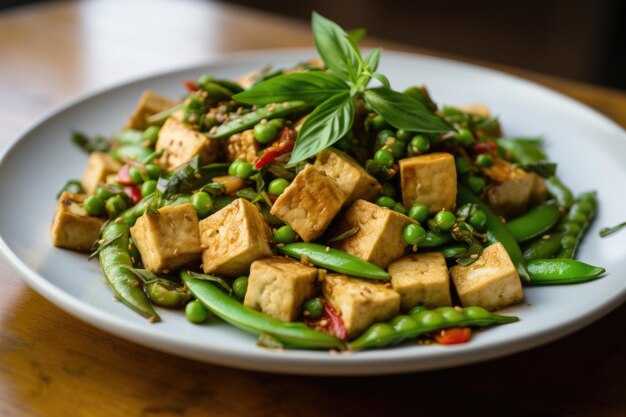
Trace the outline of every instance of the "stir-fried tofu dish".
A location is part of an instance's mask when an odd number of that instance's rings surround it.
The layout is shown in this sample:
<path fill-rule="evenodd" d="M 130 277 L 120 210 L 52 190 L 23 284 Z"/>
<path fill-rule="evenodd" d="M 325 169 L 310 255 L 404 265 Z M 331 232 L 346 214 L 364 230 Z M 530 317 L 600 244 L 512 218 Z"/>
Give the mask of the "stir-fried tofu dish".
<path fill-rule="evenodd" d="M 51 230 L 53 246 L 88 253 L 99 260 L 105 279 L 117 299 L 153 323 L 159 321 L 160 308 L 181 309 L 190 323 L 215 326 L 220 320 L 258 336 L 260 346 L 280 348 L 358 350 L 410 343 L 456 344 L 469 341 L 475 329 L 518 321 L 514 314 L 520 303 L 531 303 L 524 295 L 528 286 L 576 283 L 598 278 L 605 270 L 574 260 L 574 255 L 597 209 L 593 191 L 575 196 L 556 176 L 556 165 L 547 159 L 540 138 L 508 138 L 499 120 L 485 104 L 438 106 L 424 85 L 400 89 L 377 70 L 380 48 L 362 55 L 354 40 L 334 23 L 314 13 L 313 32 L 320 58 L 285 69 L 265 69 L 232 81 L 208 75 L 183 83 L 180 96 L 171 98 L 146 90 L 119 131 L 108 138 L 75 133 L 72 140 L 89 153 L 81 180 L 70 180 L 59 195 Z"/>

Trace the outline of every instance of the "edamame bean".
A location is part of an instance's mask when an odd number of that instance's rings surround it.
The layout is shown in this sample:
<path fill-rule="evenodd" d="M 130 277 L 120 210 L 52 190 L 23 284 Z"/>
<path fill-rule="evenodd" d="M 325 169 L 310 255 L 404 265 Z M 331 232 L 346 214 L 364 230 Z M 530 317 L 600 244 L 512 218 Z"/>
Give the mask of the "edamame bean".
<path fill-rule="evenodd" d="M 422 226 L 414 224 L 408 224 L 403 230 L 403 238 L 406 243 L 411 246 L 418 245 L 424 240 L 426 236 L 426 232 Z"/>
<path fill-rule="evenodd" d="M 294 242 L 296 238 L 296 233 L 290 225 L 284 225 L 277 229 L 274 233 L 274 239 L 277 243 L 281 243 L 285 244 Z"/>
<path fill-rule="evenodd" d="M 427 205 L 418 203 L 416 203 L 409 209 L 409 217 L 419 222 L 419 223 L 423 223 L 427 221 L 429 214 L 429 209 Z"/>
<path fill-rule="evenodd" d="M 322 300 L 318 297 L 307 300 L 304 304 L 304 310 L 307 316 L 312 319 L 316 319 L 322 316 L 324 312 L 324 304 Z"/>
<path fill-rule="evenodd" d="M 208 310 L 201 302 L 197 300 L 193 300 L 186 305 L 185 310 L 185 315 L 188 321 L 195 324 L 200 324 L 206 321 L 208 317 Z"/>
<path fill-rule="evenodd" d="M 87 213 L 91 216 L 98 216 L 103 214 L 105 204 L 102 199 L 94 195 L 91 195 L 86 198 L 83 203 L 83 207 Z"/>
<path fill-rule="evenodd" d="M 290 184 L 290 182 L 286 179 L 282 178 L 278 178 L 271 181 L 268 187 L 268 192 L 273 195 L 277 196 L 281 195 Z"/>
<path fill-rule="evenodd" d="M 246 294 L 249 280 L 250 279 L 246 276 L 241 276 L 234 280 L 232 286 L 233 291 L 236 297 L 242 300 L 244 299 Z"/>

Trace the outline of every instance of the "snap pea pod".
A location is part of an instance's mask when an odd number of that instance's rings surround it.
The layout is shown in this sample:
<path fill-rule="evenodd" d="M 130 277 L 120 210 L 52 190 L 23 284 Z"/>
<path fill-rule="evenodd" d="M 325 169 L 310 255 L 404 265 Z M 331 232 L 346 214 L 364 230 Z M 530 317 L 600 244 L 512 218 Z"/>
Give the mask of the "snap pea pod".
<path fill-rule="evenodd" d="M 457 201 L 459 206 L 469 203 L 476 204 L 478 208 L 484 212 L 487 218 L 485 227 L 488 243 L 501 242 L 507 251 L 520 276 L 521 280 L 529 283 L 530 279 L 522 252 L 517 242 L 504 224 L 482 200 L 462 184 L 458 184 Z"/>
<path fill-rule="evenodd" d="M 467 252 L 468 248 L 465 244 L 458 242 L 453 242 L 437 248 L 433 251 L 437 252 L 441 252 L 447 260 L 451 260 L 456 259 L 462 256 Z"/>
<path fill-rule="evenodd" d="M 356 277 L 380 280 L 389 280 L 390 276 L 386 271 L 371 263 L 342 251 L 323 245 L 312 243 L 296 242 L 277 247 L 278 250 L 297 259 L 301 259 L 304 255 L 313 264 L 330 270 Z"/>
<path fill-rule="evenodd" d="M 497 324 L 504 324 L 518 321 L 518 317 L 498 315 L 490 312 L 480 307 L 466 307 L 462 309 L 451 307 L 441 307 L 430 310 L 420 307 L 412 309 L 407 315 L 400 315 L 385 323 L 377 323 L 373 325 L 360 336 L 349 344 L 348 349 L 357 350 L 383 347 L 399 343 L 405 340 L 412 339 L 429 332 L 434 332 L 452 327 L 482 327 Z"/>
<path fill-rule="evenodd" d="M 431 230 L 427 230 L 424 240 L 420 243 L 419 248 L 434 248 L 443 245 L 452 241 L 453 239 L 450 233 L 446 232 L 435 232 Z"/>
<path fill-rule="evenodd" d="M 528 268 L 531 278 L 530 285 L 552 285 L 573 284 L 585 282 L 595 279 L 599 277 L 607 271 L 604 268 L 591 265 L 578 261 L 570 259 L 539 259 L 528 262 Z"/>
<path fill-rule="evenodd" d="M 557 230 L 563 232 L 563 236 L 561 240 L 561 250 L 557 253 L 556 258 L 573 259 L 575 255 L 576 251 L 590 224 L 595 215 L 597 203 L 595 192 L 588 192 L 578 196 L 567 214 L 558 225 Z"/>
<path fill-rule="evenodd" d="M 145 291 L 150 301 L 156 305 L 168 308 L 177 308 L 185 306 L 186 303 L 192 299 L 191 293 L 183 285 L 182 287 L 174 282 L 164 279 L 159 279 L 145 284 Z"/>
<path fill-rule="evenodd" d="M 224 139 L 234 134 L 244 131 L 253 127 L 264 119 L 271 119 L 284 117 L 290 114 L 305 110 L 310 107 L 305 101 L 291 101 L 290 102 L 271 104 L 267 105 L 256 110 L 236 117 L 219 126 L 214 133 L 208 133 L 207 137 L 211 139 Z"/>
<path fill-rule="evenodd" d="M 561 248 L 561 241 L 563 234 L 561 233 L 556 233 L 540 237 L 529 243 L 525 248 L 523 253 L 525 261 L 529 261 L 537 259 L 545 259 L 553 257 Z"/>
<path fill-rule="evenodd" d="M 519 242 L 524 242 L 533 238 L 544 234 L 552 228 L 557 222 L 561 216 L 561 212 L 558 206 L 553 202 L 546 202 L 533 208 L 523 215 L 512 220 L 506 223 L 506 227 L 513 237 Z"/>
<path fill-rule="evenodd" d="M 112 139 L 119 145 L 139 145 L 144 142 L 143 136 L 143 132 L 138 130 L 130 129 L 125 129 L 115 134 Z"/>
<path fill-rule="evenodd" d="M 110 155 L 118 161 L 122 161 L 126 159 L 131 159 L 137 161 L 141 161 L 151 155 L 152 150 L 138 145 L 122 145 L 110 151 Z"/>
<path fill-rule="evenodd" d="M 245 331 L 256 335 L 269 334 L 287 347 L 314 349 L 343 349 L 344 345 L 339 339 L 329 334 L 311 329 L 301 322 L 284 322 L 257 311 L 244 306 L 213 283 L 209 281 L 192 278 L 187 271 L 182 271 L 181 276 L 183 281 L 194 296 L 214 314 L 230 324 Z"/>
<path fill-rule="evenodd" d="M 183 109 L 185 104 L 183 101 L 170 108 L 156 114 L 146 117 L 146 124 L 151 125 L 160 126 L 164 124 L 166 120 L 170 117 L 176 112 Z"/>
<path fill-rule="evenodd" d="M 556 200 L 560 207 L 569 208 L 573 204 L 574 200 L 573 194 L 571 190 L 562 183 L 559 178 L 555 176 L 552 176 L 545 179 L 545 184 L 548 190 L 548 193 Z"/>

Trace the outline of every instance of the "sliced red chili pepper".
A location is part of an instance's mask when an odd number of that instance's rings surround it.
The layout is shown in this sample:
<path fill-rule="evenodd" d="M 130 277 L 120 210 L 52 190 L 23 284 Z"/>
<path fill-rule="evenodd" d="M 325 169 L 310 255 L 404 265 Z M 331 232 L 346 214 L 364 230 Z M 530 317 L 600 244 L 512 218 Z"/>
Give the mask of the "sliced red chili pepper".
<path fill-rule="evenodd" d="M 278 196 L 277 196 L 273 194 L 267 193 L 267 195 L 270 201 L 273 203 L 278 199 Z"/>
<path fill-rule="evenodd" d="M 255 168 L 258 170 L 270 164 L 278 157 L 292 151 L 295 145 L 295 134 L 293 130 L 287 127 L 285 127 L 280 131 L 276 140 L 269 146 L 265 150 L 257 159 L 255 163 Z"/>
<path fill-rule="evenodd" d="M 117 181 L 119 184 L 126 185 L 133 185 L 133 183 L 130 177 L 129 170 L 130 166 L 126 163 L 119 171 L 117 175 Z"/>
<path fill-rule="evenodd" d="M 305 321 L 308 327 L 331 334 L 342 340 L 347 340 L 347 333 L 342 319 L 329 302 L 324 297 L 320 297 L 324 305 L 323 314 L 318 318 L 313 320 L 309 318 Z"/>
<path fill-rule="evenodd" d="M 442 330 L 434 336 L 437 342 L 444 345 L 459 344 L 468 342 L 470 340 L 472 332 L 469 327 L 455 327 Z"/>
<path fill-rule="evenodd" d="M 184 87 L 190 92 L 194 92 L 198 90 L 199 89 L 196 83 L 192 81 L 186 80 L 184 82 L 183 80 Z"/>
<path fill-rule="evenodd" d="M 137 204 L 142 198 L 141 192 L 139 187 L 135 185 L 128 185 L 123 187 L 124 192 L 128 195 L 129 198 L 133 205 Z"/>
<path fill-rule="evenodd" d="M 497 145 L 492 141 L 488 141 L 484 142 L 478 142 L 473 145 L 473 150 L 475 154 L 492 153 L 496 151 L 497 149 Z"/>

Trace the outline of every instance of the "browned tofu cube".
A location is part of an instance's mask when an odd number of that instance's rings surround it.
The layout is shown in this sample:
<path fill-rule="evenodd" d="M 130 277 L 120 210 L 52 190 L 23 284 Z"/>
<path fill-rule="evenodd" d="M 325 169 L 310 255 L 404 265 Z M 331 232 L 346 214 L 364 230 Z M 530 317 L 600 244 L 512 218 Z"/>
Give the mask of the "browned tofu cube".
<path fill-rule="evenodd" d="M 127 129 L 145 130 L 148 126 L 146 119 L 148 117 L 166 110 L 176 105 L 176 101 L 148 90 L 143 93 L 137 105 L 125 127 Z"/>
<path fill-rule="evenodd" d="M 383 189 L 376 179 L 372 176 L 356 161 L 351 157 L 343 152 L 329 147 L 318 154 L 315 163 L 315 167 L 319 170 L 325 173 L 334 180 L 347 196 L 345 204 L 346 206 L 359 199 L 371 200 L 378 196 Z"/>
<path fill-rule="evenodd" d="M 58 247 L 70 249 L 83 252 L 88 252 L 93 244 L 99 237 L 101 228 L 104 223 L 103 219 L 89 216 L 84 209 L 82 204 L 86 196 L 82 194 L 74 194 L 67 192 L 63 192 L 58 200 L 53 221 L 51 227 L 51 236 L 53 245 Z"/>
<path fill-rule="evenodd" d="M 389 283 L 378 283 L 337 274 L 327 274 L 322 284 L 322 290 L 324 295 L 341 317 L 345 326 L 348 338 L 352 339 L 358 336 L 372 324 L 376 322 L 385 321 L 398 314 L 400 310 L 400 295 L 393 289 Z"/>
<path fill-rule="evenodd" d="M 439 252 L 430 252 L 407 255 L 389 264 L 388 271 L 391 276 L 392 287 L 401 295 L 401 309 L 407 310 L 417 305 L 421 305 L 431 308 L 442 306 L 448 306 L 452 304 L 450 292 L 450 278 L 448 268 L 444 256 Z"/>
<path fill-rule="evenodd" d="M 199 223 L 201 243 L 203 248 L 202 257 L 204 272 L 233 277 L 247 274 L 252 263 L 256 260 L 272 256 L 272 251 L 270 247 L 271 232 L 263 217 L 255 205 L 244 199 L 239 198 L 229 205 L 203 220 Z"/>
<path fill-rule="evenodd" d="M 485 193 L 489 206 L 498 214 L 508 218 L 519 216 L 525 212 L 530 202 L 539 202 L 544 200 L 547 192 L 543 179 L 534 173 L 530 173 L 523 170 L 500 158 L 494 158 L 494 163 L 492 167 L 482 169 L 486 176 L 491 181 L 486 188 Z"/>
<path fill-rule="evenodd" d="M 348 209 L 339 220 L 337 224 L 336 235 L 357 227 L 357 233 L 335 243 L 334 247 L 373 263 L 385 269 L 390 262 L 401 257 L 404 253 L 407 245 L 403 238 L 403 230 L 406 225 L 417 222 L 410 218 L 397 212 L 363 200 L 356 200 Z"/>
<path fill-rule="evenodd" d="M 242 189 L 246 186 L 246 181 L 240 177 L 235 175 L 225 175 L 227 176 L 213 177 L 212 182 L 218 183 L 223 185 L 224 189 L 224 193 L 228 195 L 232 195 L 236 192 Z"/>
<path fill-rule="evenodd" d="M 223 154 L 226 160 L 230 162 L 240 159 L 245 160 L 250 163 L 254 163 L 257 159 L 257 155 L 260 150 L 260 145 L 254 136 L 253 130 L 249 129 L 231 136 L 225 141 L 223 141 Z"/>
<path fill-rule="evenodd" d="M 277 199 L 271 209 L 271 213 L 291 226 L 305 242 L 309 242 L 321 236 L 341 208 L 346 198 L 345 194 L 339 187 L 335 181 L 324 173 L 318 170 L 311 165 L 307 165 L 294 179 L 293 181 Z"/>
<path fill-rule="evenodd" d="M 200 158 L 201 163 L 206 164 L 216 161 L 219 157 L 220 147 L 219 141 L 209 139 L 200 132 L 198 132 L 182 122 L 170 117 L 160 129 L 155 149 L 158 151 L 162 150 L 163 154 L 159 160 L 160 163 L 165 169 L 170 170 L 180 166 L 189 161 L 198 154 Z"/>
<path fill-rule="evenodd" d="M 457 177 L 454 157 L 448 153 L 433 153 L 399 160 L 403 203 L 407 208 L 416 203 L 426 204 L 432 214 L 444 210 L 454 210 L 456 201 L 457 187 Z"/>
<path fill-rule="evenodd" d="M 303 303 L 315 295 L 318 272 L 315 268 L 285 257 L 273 257 L 253 262 L 250 268 L 249 280 L 244 302 L 244 305 L 263 312 L 277 319 L 285 321 L 292 321 L 298 318 L 301 312 Z"/>
<path fill-rule="evenodd" d="M 457 265 L 451 268 L 452 279 L 463 306 L 479 306 L 489 310 L 496 310 L 522 301 L 524 296 L 519 275 L 507 252 L 502 243 L 498 242 L 485 248 L 479 259 L 467 266 Z"/>
<path fill-rule="evenodd" d="M 199 260 L 201 249 L 198 228 L 198 218 L 195 210 L 191 203 L 181 205 L 169 206 L 159 209 L 159 214 L 147 212 L 139 218 L 130 230 L 132 238 L 140 253 L 145 268 L 155 273 L 166 273 L 182 266 Z"/>
<path fill-rule="evenodd" d="M 87 194 L 93 194 L 96 190 L 99 184 L 106 181 L 108 176 L 117 174 L 117 172 L 121 169 L 122 165 L 110 156 L 107 154 L 100 152 L 91 152 L 88 162 L 81 181 L 83 188 Z"/>

